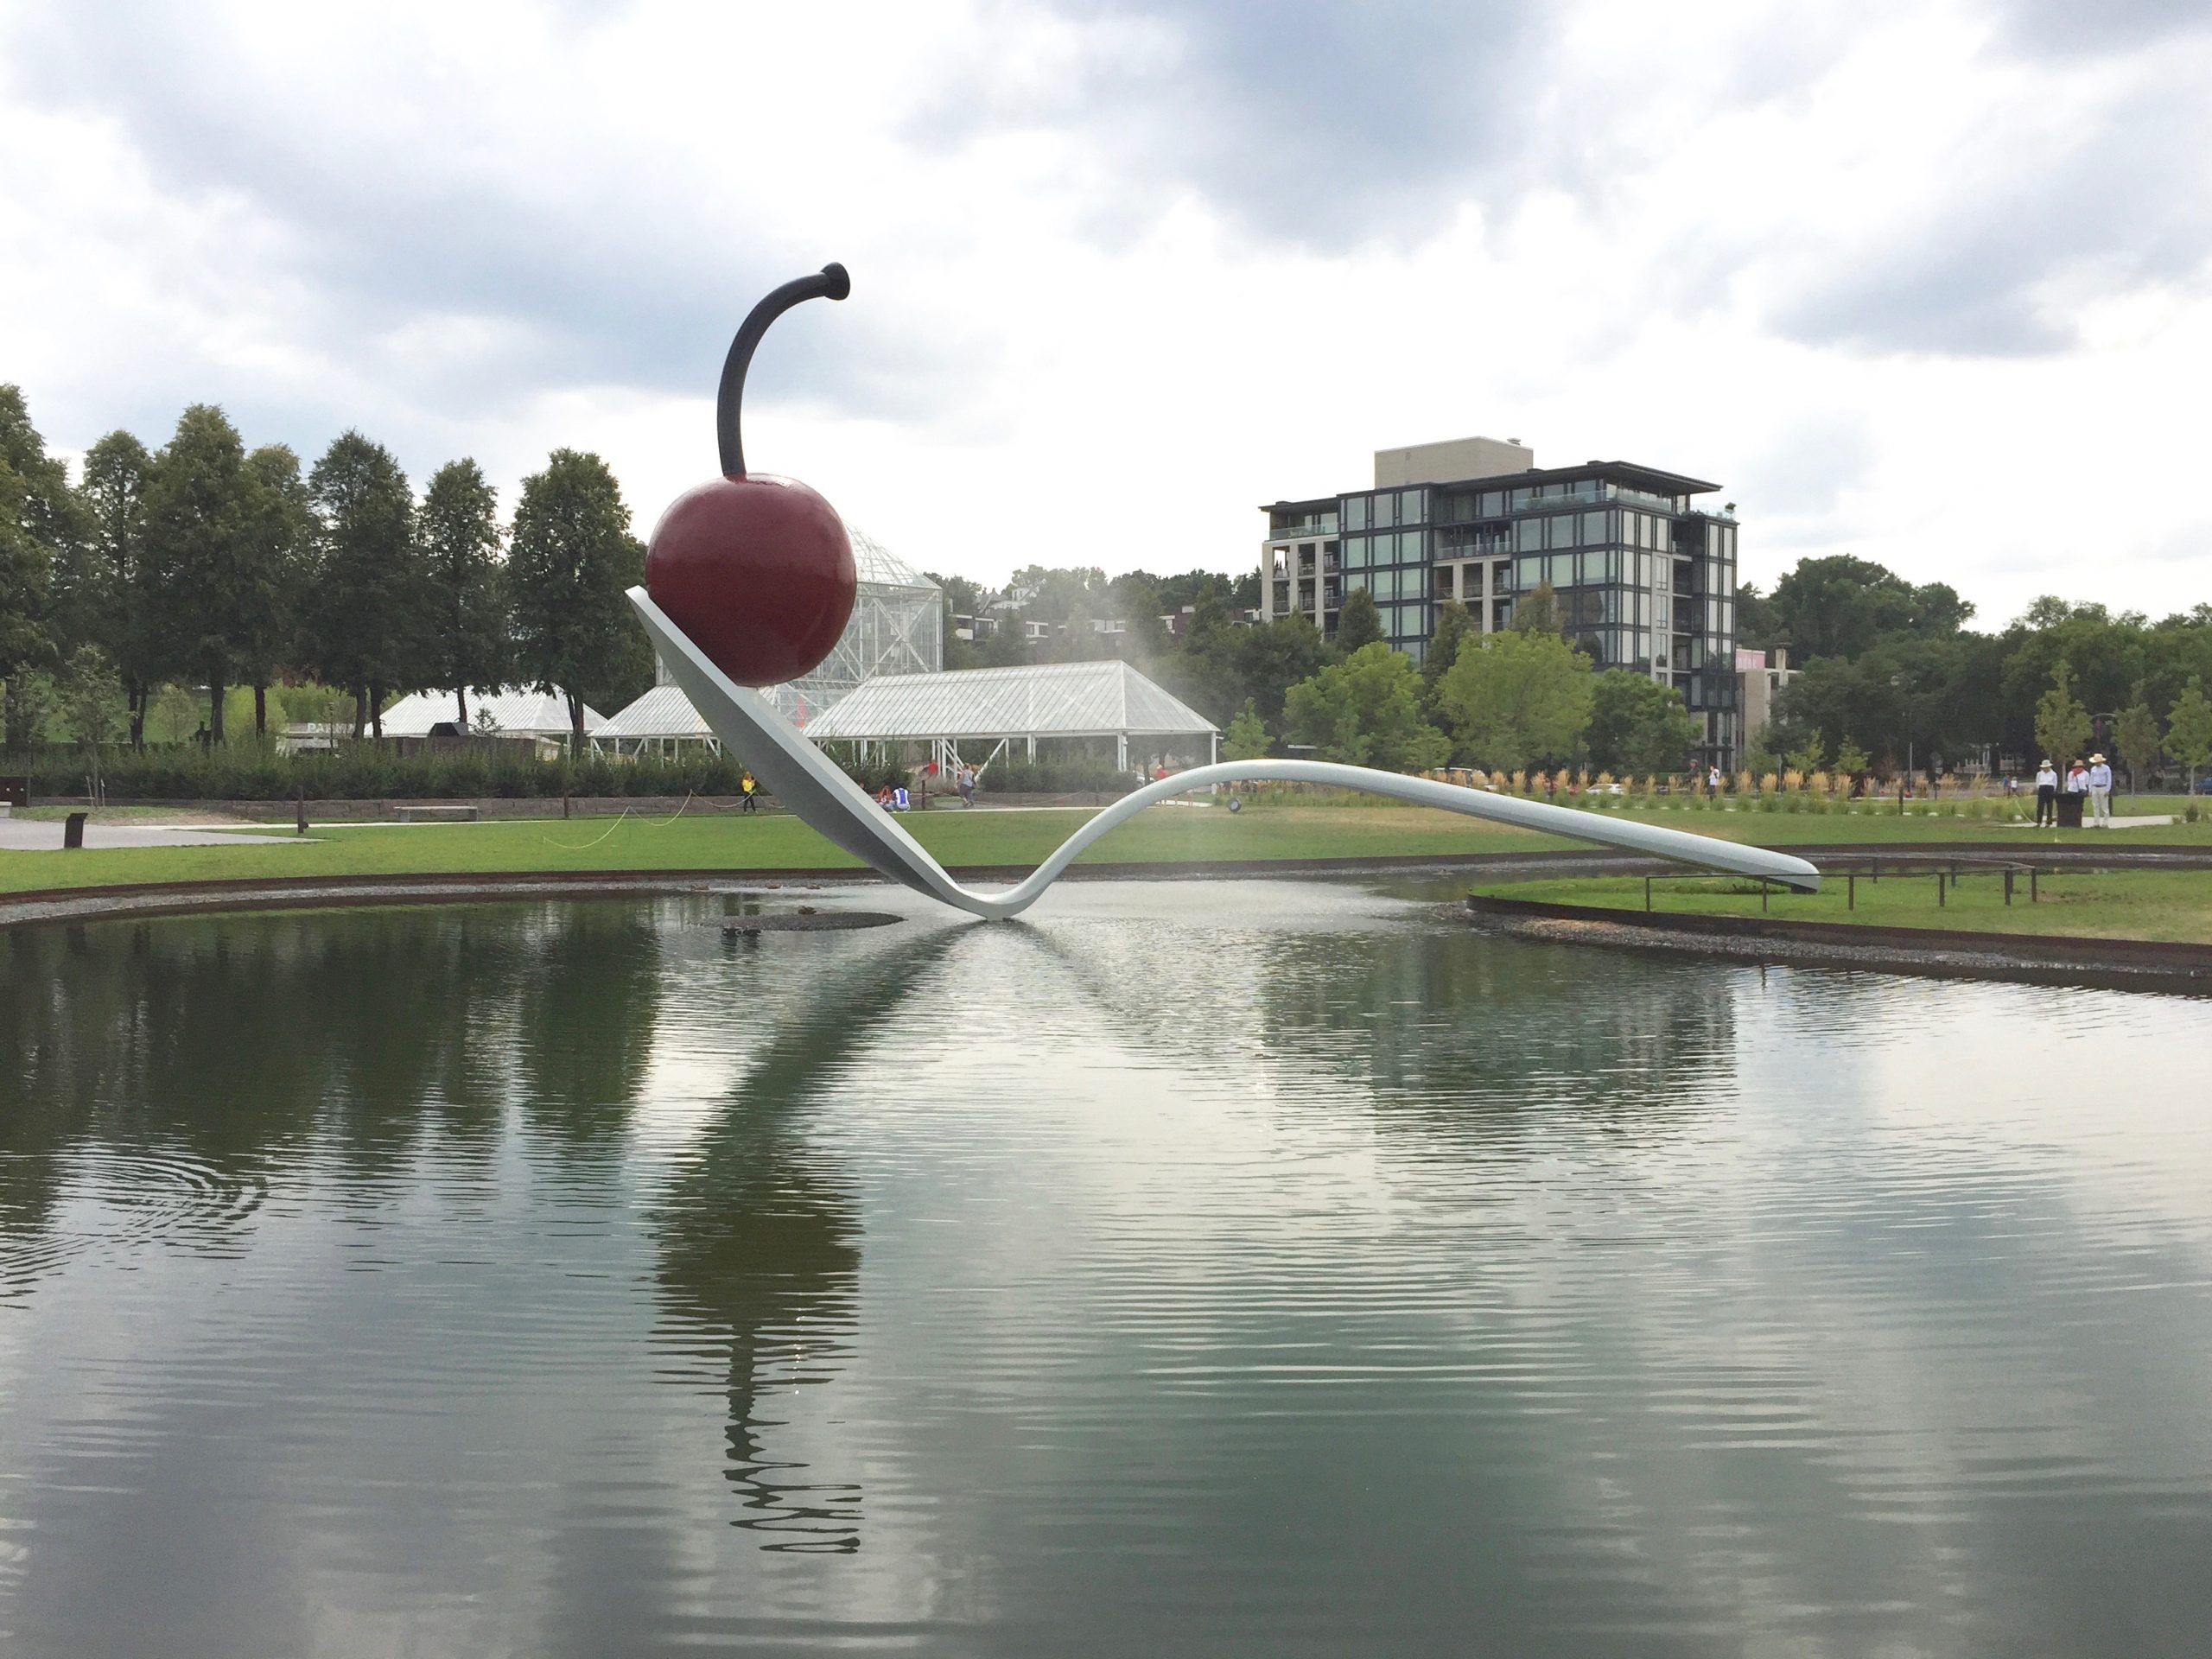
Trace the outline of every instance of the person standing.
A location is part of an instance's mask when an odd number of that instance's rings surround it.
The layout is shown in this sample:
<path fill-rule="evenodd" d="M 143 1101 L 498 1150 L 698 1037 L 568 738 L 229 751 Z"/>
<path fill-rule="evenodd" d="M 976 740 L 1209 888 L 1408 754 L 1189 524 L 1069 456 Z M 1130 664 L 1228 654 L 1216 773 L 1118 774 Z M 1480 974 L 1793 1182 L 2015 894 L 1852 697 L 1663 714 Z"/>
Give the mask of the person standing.
<path fill-rule="evenodd" d="M 2112 828 L 2112 816 L 2110 804 L 2113 781 L 2112 769 L 2101 753 L 2091 755 L 2088 780 L 2093 823 L 2102 827 Z"/>
<path fill-rule="evenodd" d="M 2037 806 L 2035 823 L 2037 827 L 2056 827 L 2058 777 L 2052 762 L 2047 758 L 2041 761 L 2035 778 Z"/>
<path fill-rule="evenodd" d="M 975 792 L 976 783 L 976 775 L 973 768 L 963 764 L 957 773 L 957 788 L 966 807 L 972 808 L 975 804 Z"/>
<path fill-rule="evenodd" d="M 751 813 L 758 810 L 757 781 L 748 770 L 743 770 L 741 775 L 741 812 Z"/>

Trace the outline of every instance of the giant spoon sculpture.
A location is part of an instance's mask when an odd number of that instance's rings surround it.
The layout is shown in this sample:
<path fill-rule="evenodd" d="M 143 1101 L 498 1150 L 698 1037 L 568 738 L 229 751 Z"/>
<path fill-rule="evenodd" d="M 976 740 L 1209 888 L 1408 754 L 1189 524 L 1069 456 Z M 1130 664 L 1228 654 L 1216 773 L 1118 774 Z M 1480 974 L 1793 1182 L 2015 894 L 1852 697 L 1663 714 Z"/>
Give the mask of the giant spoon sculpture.
<path fill-rule="evenodd" d="M 728 747 L 787 807 L 825 836 L 894 880 L 981 918 L 1007 918 L 1027 909 L 1086 847 L 1154 803 L 1222 783 L 1260 779 L 1323 784 L 1388 796 L 1481 818 L 1816 891 L 1820 873 L 1807 861 L 1770 850 L 1372 769 L 1324 762 L 1263 760 L 1201 766 L 1135 791 L 1089 820 L 1027 878 L 1003 892 L 979 893 L 958 885 L 918 842 L 764 698 L 757 689 L 799 677 L 827 657 L 849 619 L 856 592 L 854 559 L 842 523 L 825 499 L 797 480 L 747 473 L 739 426 L 743 385 L 754 349 L 777 316 L 807 298 L 844 299 L 851 288 L 845 269 L 836 264 L 775 289 L 753 308 L 733 342 L 720 383 L 717 426 L 723 475 L 678 497 L 655 528 L 648 548 L 645 586 L 629 594 L 671 676 Z"/>

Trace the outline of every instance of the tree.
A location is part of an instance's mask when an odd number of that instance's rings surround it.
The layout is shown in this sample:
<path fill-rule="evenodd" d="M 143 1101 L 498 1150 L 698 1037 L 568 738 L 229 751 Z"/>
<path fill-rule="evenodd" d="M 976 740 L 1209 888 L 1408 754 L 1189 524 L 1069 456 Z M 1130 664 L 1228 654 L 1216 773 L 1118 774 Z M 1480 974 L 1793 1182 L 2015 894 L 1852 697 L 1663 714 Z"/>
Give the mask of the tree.
<path fill-rule="evenodd" d="M 58 689 L 58 711 L 63 730 L 86 748 L 97 797 L 100 745 L 112 741 L 119 727 L 118 712 L 124 699 L 123 687 L 105 652 L 95 644 L 79 645 L 65 664 Z"/>
<path fill-rule="evenodd" d="M 67 564 L 82 540 L 83 515 L 61 461 L 48 454 L 43 439 L 30 420 L 27 404 L 17 386 L 0 384 L 0 677 L 8 690 L 4 738 L 10 746 L 27 745 L 35 735 L 36 716 L 28 677 L 53 660 L 56 642 L 52 626 L 53 584 L 56 564 Z"/>
<path fill-rule="evenodd" d="M 1409 658 L 1377 639 L 1287 690 L 1285 714 L 1294 739 L 1314 747 L 1321 759 L 1403 772 L 1441 765 L 1449 755 L 1449 741 L 1422 717 L 1420 677 Z"/>
<path fill-rule="evenodd" d="M 2088 708 L 2101 711 L 2123 708 L 2148 676 L 2145 632 L 2140 617 L 2111 615 L 2101 605 L 2070 606 L 2063 615 L 2051 617 L 2048 607 L 2040 604 L 2033 610 L 2050 620 L 2032 632 L 2010 635 L 2012 647 L 2002 661 L 2001 696 L 2015 708 L 2031 709 L 2062 662 L 2069 671 L 2072 694 Z"/>
<path fill-rule="evenodd" d="M 1741 582 L 1736 589 L 1737 640 L 1744 648 L 1771 650 L 1783 642 L 1770 601 L 1755 583 Z"/>
<path fill-rule="evenodd" d="M 1264 758 L 1271 747 L 1271 740 L 1251 701 L 1248 699 L 1243 709 L 1230 724 L 1224 735 L 1222 747 L 1223 757 L 1230 760 L 1246 760 Z"/>
<path fill-rule="evenodd" d="M 425 675 L 432 684 L 454 690 L 461 721 L 467 722 L 467 689 L 497 687 L 505 678 L 509 631 L 501 568 L 496 493 L 472 458 L 449 462 L 431 477 L 417 519 L 431 603 Z"/>
<path fill-rule="evenodd" d="M 153 457 L 137 437 L 118 429 L 102 437 L 86 453 L 79 493 L 87 526 L 86 544 L 92 556 L 80 575 L 81 588 L 73 597 L 86 615 L 79 637 L 101 644 L 113 661 L 124 689 L 131 745 L 143 746 L 146 715 L 152 687 L 162 673 L 150 571 L 145 556 L 143 496 L 152 473 Z"/>
<path fill-rule="evenodd" d="M 1518 633 L 1559 635 L 1563 632 L 1560 609 L 1556 594 L 1551 584 L 1547 581 L 1539 582 L 1534 590 L 1515 601 L 1510 626 Z"/>
<path fill-rule="evenodd" d="M 1383 639 L 1378 611 L 1370 592 L 1363 588 L 1355 588 L 1345 596 L 1340 609 L 1333 643 L 1337 653 L 1346 658 L 1369 645 Z"/>
<path fill-rule="evenodd" d="M 940 616 L 942 664 L 946 671 L 966 670 L 982 665 L 978 641 L 962 638 L 955 632 L 956 619 L 967 618 L 972 623 L 980 616 L 988 594 L 980 585 L 961 575 L 925 572 L 925 578 L 937 585 L 944 595 L 944 607 Z"/>
<path fill-rule="evenodd" d="M 1808 774 L 1822 770 L 1827 761 L 1827 748 L 1816 734 L 1813 739 L 1782 758 L 1781 768 Z M 1755 766 L 1750 769 L 1758 772 L 1777 769 L 1771 766 Z"/>
<path fill-rule="evenodd" d="M 1516 769 L 1540 760 L 1563 760 L 1576 751 L 1591 721 L 1594 695 L 1590 660 L 1554 632 L 1517 630 L 1465 642 L 1440 688 L 1439 701 L 1453 727 L 1463 750 L 1474 764 L 1490 769 Z"/>
<path fill-rule="evenodd" d="M 2174 702 L 2163 744 L 2167 752 L 2188 769 L 2188 790 L 2194 795 L 2198 768 L 2212 764 L 2212 702 L 2208 702 L 2201 677 L 2192 675 Z"/>
<path fill-rule="evenodd" d="M 238 433 L 219 407 L 195 404 L 185 410 L 169 442 L 156 458 L 143 501 L 149 607 L 160 657 L 170 671 L 206 686 L 208 697 L 207 735 L 213 742 L 223 742 L 225 695 L 241 661 L 241 618 L 254 607 L 256 491 Z"/>
<path fill-rule="evenodd" d="M 324 680 L 355 692 L 354 737 L 369 723 L 380 741 L 383 695 L 391 687 L 422 683 L 420 644 L 424 594 L 411 494 L 406 477 L 390 452 L 353 429 L 334 441 L 310 474 L 308 490 L 315 514 L 315 556 L 303 611 L 303 654 Z"/>
<path fill-rule="evenodd" d="M 2062 766 L 2069 760 L 2077 756 L 2092 732 L 2090 715 L 2073 695 L 2070 666 L 2062 659 L 2057 666 L 2051 686 L 2037 704 L 2035 734 L 2044 753 Z"/>
<path fill-rule="evenodd" d="M 2139 689 L 2138 700 L 2119 714 L 2115 728 L 2115 743 L 2128 769 L 2131 793 L 2140 793 L 2142 769 L 2154 762 L 2158 752 L 2160 734 L 2158 723 Z"/>
<path fill-rule="evenodd" d="M 1637 774 L 1677 771 L 1688 764 L 1688 753 L 1701 739 L 1700 722 L 1688 713 L 1681 693 L 1634 671 L 1611 670 L 1595 675 L 1586 741 L 1592 763 L 1607 771 Z"/>
<path fill-rule="evenodd" d="M 254 690 L 256 737 L 267 736 L 267 689 L 298 645 L 297 618 L 311 556 L 314 526 L 313 507 L 297 455 L 285 444 L 259 447 L 245 458 L 251 492 L 246 565 L 240 584 L 241 604 L 235 614 L 237 658 L 241 670 Z"/>
<path fill-rule="evenodd" d="M 1456 660 L 1464 641 L 1477 631 L 1472 619 L 1462 602 L 1446 599 L 1437 606 L 1436 626 L 1421 667 L 1426 694 L 1433 707 L 1436 689 Z"/>
<path fill-rule="evenodd" d="M 0 677 L 8 690 L 4 738 L 8 747 L 27 747 L 35 736 L 24 677 L 50 655 L 52 641 L 45 626 L 52 568 L 51 553 L 25 524 L 26 485 L 4 456 L 0 456 Z"/>
<path fill-rule="evenodd" d="M 585 741 L 583 717 L 586 688 L 614 682 L 632 669 L 640 651 L 650 663 L 650 648 L 624 594 L 643 578 L 644 549 L 631 533 L 631 518 L 612 473 L 596 454 L 564 448 L 554 450 L 544 470 L 524 479 L 514 522 L 510 566 L 514 608 L 517 662 L 523 674 L 542 687 L 566 696 L 572 725 L 572 754 L 580 754 Z"/>
<path fill-rule="evenodd" d="M 1764 627 L 1764 643 L 1789 646 L 1801 660 L 1833 657 L 1855 658 L 1886 638 L 1901 632 L 1931 639 L 1956 634 L 1974 611 L 1948 583 L 1916 587 L 1880 564 L 1847 555 L 1802 559 L 1779 582 L 1752 619 Z"/>
<path fill-rule="evenodd" d="M 1865 774 L 1871 766 L 1871 759 L 1863 747 L 1847 739 L 1840 743 L 1834 766 L 1839 773 L 1854 779 Z"/>

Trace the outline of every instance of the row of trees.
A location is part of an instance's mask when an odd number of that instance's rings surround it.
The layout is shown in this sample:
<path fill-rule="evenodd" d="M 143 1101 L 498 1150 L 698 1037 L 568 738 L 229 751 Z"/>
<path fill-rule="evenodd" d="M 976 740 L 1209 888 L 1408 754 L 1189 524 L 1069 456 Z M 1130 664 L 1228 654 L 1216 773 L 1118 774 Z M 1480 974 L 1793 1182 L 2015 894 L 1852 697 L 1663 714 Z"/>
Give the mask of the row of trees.
<path fill-rule="evenodd" d="M 1877 563 L 1845 556 L 1803 560 L 1765 596 L 1748 586 L 1738 593 L 1739 642 L 1752 648 L 1788 647 L 1797 672 L 1753 766 L 1789 755 L 1835 753 L 1846 744 L 1870 752 L 1884 767 L 1929 769 L 1982 755 L 2030 763 L 2045 754 L 2060 762 L 2093 749 L 2120 756 L 2142 772 L 2158 766 L 2162 753 L 2184 765 L 2196 723 L 2192 701 L 2212 679 L 2212 604 L 2152 621 L 2144 613 L 2042 597 L 2004 629 L 1985 633 L 1967 627 L 1974 610 L 1944 583 L 1917 586 Z"/>
<path fill-rule="evenodd" d="M 1405 771 L 1425 770 L 1453 762 L 1498 772 L 1575 761 L 1608 771 L 1644 772 L 1679 770 L 1701 734 L 1678 692 L 1640 674 L 1618 670 L 1601 672 L 1556 629 L 1557 610 L 1548 588 L 1524 602 L 1510 632 L 1484 636 L 1463 607 L 1449 601 L 1440 607 L 1438 628 L 1420 667 L 1380 639 L 1369 596 L 1355 592 L 1342 611 L 1334 659 L 1285 691 L 1285 724 L 1289 741 L 1323 759 Z M 1262 752 L 1266 732 L 1255 706 L 1249 704 L 1230 728 L 1230 753 L 1236 758 Z"/>
<path fill-rule="evenodd" d="M 192 405 L 158 452 L 124 430 L 109 433 L 89 448 L 78 480 L 46 448 L 16 386 L 0 386 L 0 665 L 9 747 L 25 747 L 35 735 L 35 675 L 55 675 L 83 729 L 110 697 L 125 710 L 130 741 L 143 743 L 150 702 L 167 682 L 206 688 L 209 741 L 224 741 L 226 691 L 252 687 L 257 734 L 266 732 L 268 690 L 282 677 L 313 677 L 353 692 L 355 735 L 374 727 L 391 692 L 429 687 L 466 691 L 517 680 L 563 690 L 579 745 L 585 700 L 625 701 L 651 682 L 651 651 L 620 596 L 642 577 L 644 553 L 613 474 L 597 455 L 562 448 L 524 483 L 511 528 L 500 525 L 496 493 L 472 459 L 441 467 L 418 499 L 391 452 L 354 430 L 336 438 L 309 470 L 282 443 L 250 449 L 219 407 Z"/>

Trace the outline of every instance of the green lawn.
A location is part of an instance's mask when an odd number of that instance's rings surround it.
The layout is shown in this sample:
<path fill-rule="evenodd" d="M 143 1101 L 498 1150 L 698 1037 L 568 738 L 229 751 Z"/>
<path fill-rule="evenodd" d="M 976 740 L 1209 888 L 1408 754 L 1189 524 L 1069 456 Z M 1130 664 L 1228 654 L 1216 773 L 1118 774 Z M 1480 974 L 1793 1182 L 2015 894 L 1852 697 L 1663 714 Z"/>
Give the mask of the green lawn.
<path fill-rule="evenodd" d="M 849 868 L 857 863 L 791 816 L 520 820 L 444 825 L 317 827 L 305 842 L 282 828 L 265 831 L 270 845 L 0 853 L 0 890 L 296 875 L 693 868 Z M 1238 815 L 1196 806 L 1158 806 L 1112 834 L 1084 856 L 1089 862 L 1339 858 L 1561 849 L 1580 844 L 1421 808 L 1349 804 L 1257 805 Z M 2038 844 L 2081 844 L 2108 832 L 2036 832 L 1966 818 L 1633 808 L 1606 811 L 1688 831 L 1765 844 L 1997 842 L 2027 851 Z M 971 812 L 944 809 L 904 821 L 936 856 L 950 866 L 1037 864 L 1089 816 L 1088 810 Z M 2212 822 L 2110 833 L 2123 845 L 2212 843 Z"/>
<path fill-rule="evenodd" d="M 1946 901 L 1940 908 L 1934 875 L 1859 877 L 1852 910 L 1846 880 L 1832 875 L 1817 895 L 1770 890 L 1764 915 L 1778 919 L 2212 944 L 2212 872 L 2069 872 L 2038 878 L 2039 902 L 2030 904 L 2025 876 L 2018 877 L 2012 905 L 2004 903 L 2001 876 L 1982 873 L 1947 887 Z M 1586 880 L 1484 883 L 1472 889 L 1480 895 L 1642 912 L 1645 890 L 1641 878 L 1598 878 Z M 1700 880 L 1669 877 L 1654 880 L 1652 907 L 1656 912 L 1761 916 L 1761 899 L 1756 884 L 1729 879 Z"/>

